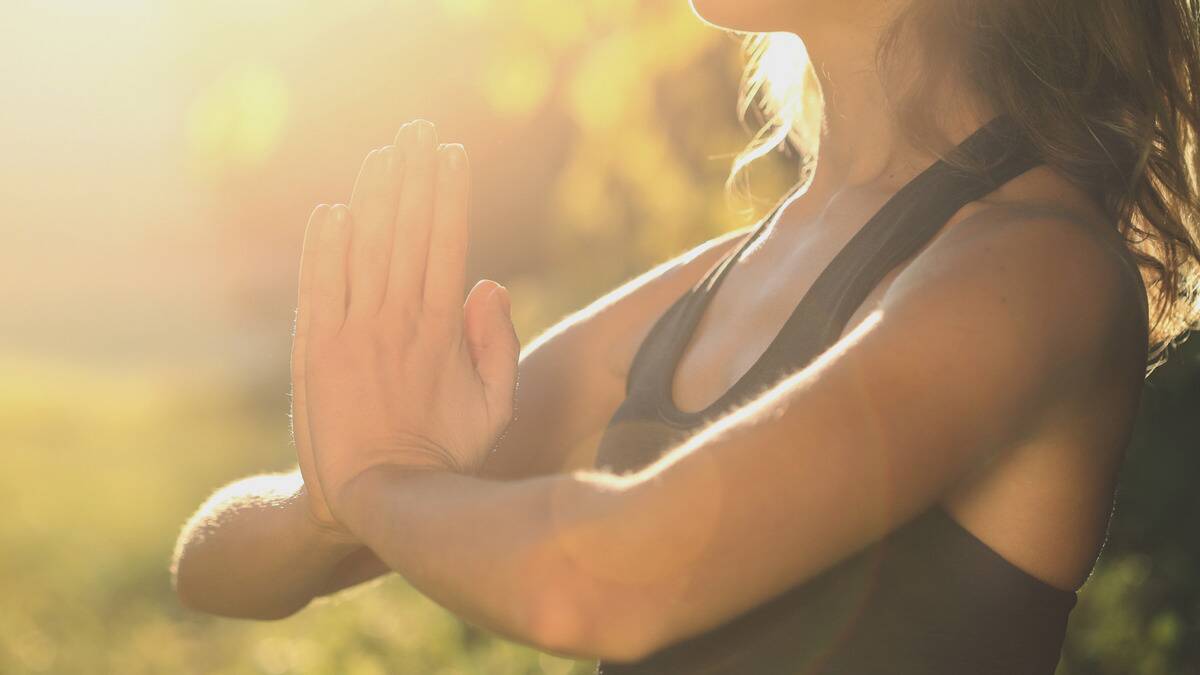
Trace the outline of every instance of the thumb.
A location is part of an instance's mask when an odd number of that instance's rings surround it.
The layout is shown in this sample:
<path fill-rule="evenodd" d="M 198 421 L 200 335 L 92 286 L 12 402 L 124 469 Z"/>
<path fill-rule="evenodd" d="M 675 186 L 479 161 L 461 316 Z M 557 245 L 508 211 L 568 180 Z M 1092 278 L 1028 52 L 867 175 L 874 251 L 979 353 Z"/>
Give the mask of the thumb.
<path fill-rule="evenodd" d="M 500 411 L 502 415 L 511 416 L 515 390 L 520 343 L 511 319 L 511 305 L 507 288 L 491 280 L 482 280 L 473 287 L 466 300 L 465 325 L 466 340 L 477 372 L 485 388 L 485 394 L 490 409 Z"/>

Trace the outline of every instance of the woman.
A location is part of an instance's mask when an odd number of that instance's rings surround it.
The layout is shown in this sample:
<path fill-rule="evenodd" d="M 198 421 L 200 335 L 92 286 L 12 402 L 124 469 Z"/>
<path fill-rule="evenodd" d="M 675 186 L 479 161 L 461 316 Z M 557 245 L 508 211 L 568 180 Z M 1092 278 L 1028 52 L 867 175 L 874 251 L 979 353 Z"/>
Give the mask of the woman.
<path fill-rule="evenodd" d="M 1182 0 L 922 0 L 859 2 L 693 0 L 699 16 L 727 29 L 797 33 L 806 43 L 825 103 L 822 133 L 805 135 L 802 90 L 748 88 L 802 155 L 805 182 L 763 222 L 714 239 L 638 277 L 553 327 L 519 355 L 505 288 L 484 280 L 464 295 L 467 169 L 462 146 L 438 144 L 432 124 L 413 122 L 364 162 L 349 204 L 315 209 L 306 234 L 293 365 L 294 417 L 300 473 L 238 483 L 212 497 L 181 534 L 174 573 L 182 602 L 219 615 L 285 617 L 321 596 L 392 570 L 468 621 L 546 651 L 599 660 L 600 673 L 1053 673 L 1069 613 L 1102 545 L 1116 481 L 1149 361 L 1196 320 L 1198 187 L 1196 172 L 1200 54 L 1197 7 Z"/>

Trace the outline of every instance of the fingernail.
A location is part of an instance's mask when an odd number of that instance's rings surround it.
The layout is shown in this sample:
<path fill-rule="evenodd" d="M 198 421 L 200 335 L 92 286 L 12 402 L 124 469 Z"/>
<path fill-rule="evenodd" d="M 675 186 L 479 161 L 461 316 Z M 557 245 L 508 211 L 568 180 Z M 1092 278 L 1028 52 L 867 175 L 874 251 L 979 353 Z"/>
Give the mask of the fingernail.
<path fill-rule="evenodd" d="M 445 159 L 447 166 L 454 169 L 458 169 L 465 165 L 465 149 L 463 145 L 459 143 L 455 143 L 446 145 L 444 151 L 445 155 Z"/>
<path fill-rule="evenodd" d="M 408 128 L 411 124 L 406 122 L 399 127 L 393 138 L 393 144 L 399 147 L 403 147 L 404 140 L 407 136 Z"/>
<path fill-rule="evenodd" d="M 419 144 L 431 146 L 435 145 L 436 137 L 434 127 L 431 122 L 422 119 L 414 122 L 414 124 L 417 128 L 417 140 Z"/>
<path fill-rule="evenodd" d="M 500 294 L 506 314 L 508 314 L 511 318 L 511 301 L 508 289 L 504 286 L 500 285 L 497 290 Z"/>
<path fill-rule="evenodd" d="M 330 215 L 331 220 L 336 224 L 341 225 L 346 223 L 348 219 L 348 207 L 344 204 L 339 203 L 332 207 Z"/>
<path fill-rule="evenodd" d="M 416 122 L 411 122 L 406 124 L 402 131 L 403 142 L 406 148 L 410 151 L 417 146 L 418 142 L 419 126 Z"/>
<path fill-rule="evenodd" d="M 403 165 L 403 157 L 400 151 L 400 149 L 393 145 L 389 145 L 385 150 L 386 156 L 386 166 L 389 171 L 394 173 Z"/>

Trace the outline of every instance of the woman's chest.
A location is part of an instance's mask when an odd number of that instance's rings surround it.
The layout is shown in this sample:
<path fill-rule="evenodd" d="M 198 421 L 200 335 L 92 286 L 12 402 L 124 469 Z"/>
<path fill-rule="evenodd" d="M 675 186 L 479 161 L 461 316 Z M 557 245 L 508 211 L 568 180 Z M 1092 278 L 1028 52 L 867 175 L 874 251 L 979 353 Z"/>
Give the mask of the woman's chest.
<path fill-rule="evenodd" d="M 841 286 L 822 278 L 856 231 L 842 222 L 814 226 L 806 233 L 770 235 L 747 250 L 708 298 L 690 334 L 681 336 L 680 355 L 670 374 L 670 398 L 675 408 L 686 412 L 704 410 L 745 377 L 770 350 L 787 351 L 789 332 L 804 323 L 830 321 L 833 303 L 844 300 Z M 890 269 L 876 271 L 867 291 L 843 325 L 839 337 L 850 333 L 880 306 L 890 287 L 919 251 Z M 785 359 L 787 354 L 771 354 Z"/>

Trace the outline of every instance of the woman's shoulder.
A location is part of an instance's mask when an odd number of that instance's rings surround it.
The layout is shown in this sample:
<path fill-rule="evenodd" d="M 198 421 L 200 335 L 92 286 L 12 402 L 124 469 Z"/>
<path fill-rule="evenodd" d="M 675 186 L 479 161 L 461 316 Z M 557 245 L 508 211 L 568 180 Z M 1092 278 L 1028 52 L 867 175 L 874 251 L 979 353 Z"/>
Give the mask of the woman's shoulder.
<path fill-rule="evenodd" d="M 957 294 L 977 293 L 995 303 L 984 310 L 1013 313 L 1012 322 L 1042 322 L 1039 330 L 1047 337 L 1054 333 L 1077 349 L 1075 355 L 1089 369 L 1106 362 L 1108 368 L 1119 367 L 1112 359 L 1128 360 L 1131 368 L 1144 369 L 1148 337 L 1148 323 L 1145 286 L 1135 259 L 1116 226 L 1096 210 L 1037 200 L 984 206 L 939 237 L 899 275 L 888 294 L 900 294 L 919 288 Z"/>

